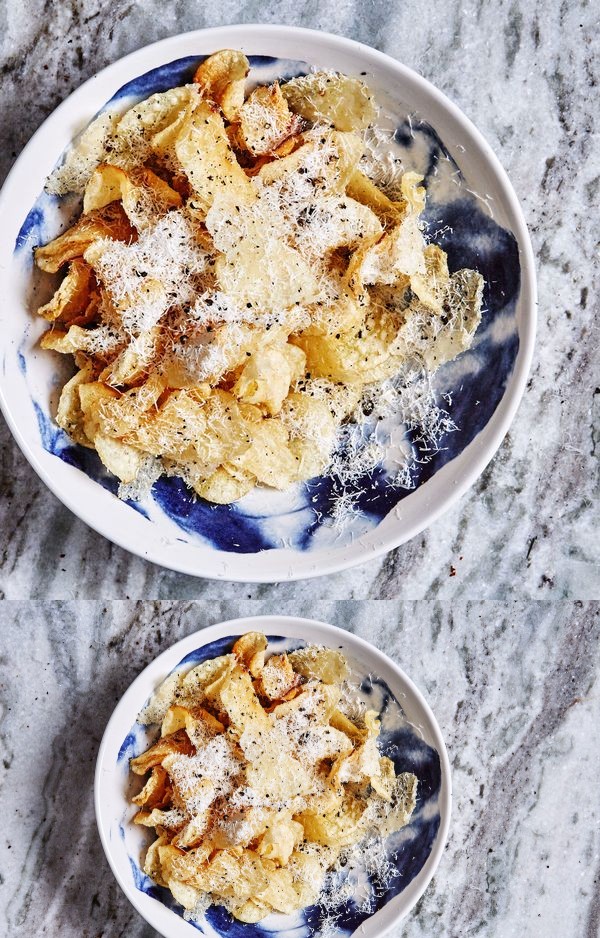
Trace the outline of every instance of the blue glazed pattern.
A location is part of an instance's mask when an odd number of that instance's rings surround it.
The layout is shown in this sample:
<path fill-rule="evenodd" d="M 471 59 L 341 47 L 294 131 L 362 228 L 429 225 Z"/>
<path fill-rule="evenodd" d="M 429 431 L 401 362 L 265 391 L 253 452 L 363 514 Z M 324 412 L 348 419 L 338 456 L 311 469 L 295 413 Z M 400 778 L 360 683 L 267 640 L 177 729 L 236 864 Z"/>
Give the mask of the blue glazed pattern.
<path fill-rule="evenodd" d="M 500 403 L 515 364 L 519 346 L 515 311 L 520 289 L 519 251 L 514 235 L 496 222 L 481 199 L 469 189 L 458 165 L 431 125 L 413 118 L 398 125 L 394 141 L 405 168 L 423 173 L 428 197 L 424 219 L 431 237 L 447 252 L 451 272 L 467 266 L 479 270 L 485 278 L 484 315 L 472 348 L 437 371 L 434 382 L 438 395 L 448 395 L 447 411 L 458 429 L 446 434 L 437 453 L 425 452 L 414 433 L 407 438 L 415 458 L 411 477 L 415 489 L 463 452 L 488 423 Z M 353 538 L 374 527 L 412 491 L 390 485 L 390 475 L 383 466 L 352 484 L 357 514 L 341 533 L 333 532 L 331 520 L 340 485 L 332 475 L 321 476 L 297 487 L 287 500 L 262 491 L 258 510 L 253 495 L 234 505 L 212 505 L 194 495 L 179 478 L 160 478 L 143 504 L 127 502 L 151 521 L 165 515 L 179 530 L 180 540 L 205 543 L 222 552 L 253 553 L 282 546 L 299 551 L 346 547 Z M 92 452 L 72 442 L 54 423 L 46 402 L 34 401 L 43 448 L 74 466 L 114 494 L 118 484 Z M 116 103 L 124 108 L 149 95 L 188 82 L 203 56 L 192 56 L 168 63 L 139 76 L 119 89 L 105 107 Z M 14 254 L 31 266 L 31 250 L 57 233 L 50 221 L 61 207 L 61 200 L 42 193 L 28 214 L 17 237 Z M 256 55 L 250 58 L 256 80 L 265 81 L 306 73 L 305 63 Z M 72 213 L 73 197 L 62 200 Z"/>
<path fill-rule="evenodd" d="M 353 897 L 335 910 L 336 938 L 350 935 L 364 922 L 404 890 L 421 871 L 431 852 L 441 821 L 439 803 L 442 780 L 440 759 L 436 750 L 424 742 L 418 730 L 406 721 L 400 704 L 385 681 L 369 675 L 362 679 L 360 690 L 366 706 L 379 711 L 381 720 L 380 751 L 394 762 L 396 773 L 413 772 L 418 779 L 417 804 L 410 824 L 389 838 L 386 845 L 388 858 L 393 864 L 393 872 L 382 882 L 373 874 L 361 869 L 351 871 L 361 882 L 360 899 Z M 330 919 L 330 913 L 317 903 L 291 916 L 273 914 L 258 924 L 240 923 L 222 906 L 210 906 L 201 922 L 190 922 L 201 934 L 226 938 L 318 938 Z M 160 902 L 180 916 L 184 915 L 184 908 L 176 902 L 168 889 L 159 886 L 141 869 L 139 853 L 126 846 L 127 821 L 118 828 L 128 854 L 134 884 L 137 889 Z M 136 721 L 123 741 L 116 760 L 126 780 L 129 776 L 129 761 L 149 746 L 148 728 Z M 236 639 L 226 636 L 193 651 L 183 658 L 172 671 L 184 672 L 211 658 L 230 653 Z M 291 651 L 306 644 L 301 640 L 268 635 L 269 650 L 276 654 Z M 349 874 L 342 872 L 335 878 L 341 887 Z M 365 883 L 371 896 L 368 909 L 364 901 Z M 350 662 L 353 673 L 361 673 L 359 664 Z"/>

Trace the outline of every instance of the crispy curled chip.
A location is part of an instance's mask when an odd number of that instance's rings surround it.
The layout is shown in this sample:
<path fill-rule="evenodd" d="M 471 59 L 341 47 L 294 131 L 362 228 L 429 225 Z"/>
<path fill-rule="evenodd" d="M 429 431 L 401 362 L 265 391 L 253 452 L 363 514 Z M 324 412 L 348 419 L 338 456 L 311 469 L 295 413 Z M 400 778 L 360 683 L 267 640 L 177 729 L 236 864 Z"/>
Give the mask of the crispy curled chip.
<path fill-rule="evenodd" d="M 237 666 L 228 676 L 219 692 L 219 699 L 220 705 L 229 718 L 231 725 L 241 732 L 248 728 L 255 728 L 259 730 L 268 730 L 271 725 L 270 720 L 259 702 L 249 673 Z"/>
<path fill-rule="evenodd" d="M 324 131 L 313 138 L 307 138 L 307 142 L 287 156 L 266 164 L 260 169 L 258 177 L 266 186 L 276 182 L 285 183 L 286 177 L 291 180 L 297 178 L 297 174 L 306 175 L 311 179 L 314 187 L 324 193 L 342 193 L 355 172 L 364 151 L 364 143 L 358 135 L 350 132 L 335 131 Z"/>
<path fill-rule="evenodd" d="M 228 504 L 237 501 L 250 492 L 256 486 L 256 477 L 232 466 L 220 466 L 206 478 L 202 478 L 194 483 L 193 487 L 197 494 L 209 501 L 218 504 Z"/>
<path fill-rule="evenodd" d="M 97 433 L 93 440 L 95 448 L 104 466 L 124 484 L 132 482 L 136 479 L 144 461 L 144 455 L 137 450 L 120 440 Z"/>
<path fill-rule="evenodd" d="M 94 278 L 92 268 L 82 260 L 76 259 L 71 262 L 64 278 L 53 296 L 49 302 L 38 308 L 37 314 L 51 322 L 58 320 L 69 322 L 73 320 L 76 315 L 84 313 L 90 304 L 91 292 L 94 286 Z"/>
<path fill-rule="evenodd" d="M 187 107 L 190 103 L 194 104 L 197 96 L 196 88 L 186 85 L 154 94 L 128 109 L 119 119 L 114 134 L 118 143 L 118 149 L 122 150 L 139 143 L 140 138 L 144 139 L 149 135 L 158 134 L 171 124 L 182 112 L 186 112 Z"/>
<path fill-rule="evenodd" d="M 205 95 L 219 105 L 226 119 L 231 120 L 235 119 L 244 102 L 245 79 L 250 69 L 249 61 L 243 53 L 237 50 L 224 49 L 208 56 L 198 67 L 194 75 L 194 80 L 200 87 Z"/>
<path fill-rule="evenodd" d="M 290 344 L 280 346 L 266 346 L 251 355 L 242 370 L 233 388 L 233 393 L 241 400 L 247 403 L 264 405 L 269 414 L 277 414 L 289 392 L 291 384 L 304 373 L 305 356 L 302 350 Z"/>
<path fill-rule="evenodd" d="M 294 112 L 311 121 L 328 124 L 341 131 L 350 131 L 366 129 L 374 120 L 377 113 L 373 98 L 367 86 L 359 79 L 328 71 L 321 71 L 294 78 L 282 85 L 282 92 L 291 108 Z"/>
<path fill-rule="evenodd" d="M 134 818 L 134 823 L 141 826 L 150 827 L 159 827 L 171 832 L 176 832 L 182 829 L 186 822 L 185 815 L 180 809 L 176 808 L 165 810 L 158 808 L 154 808 L 150 811 L 143 810 L 137 813 Z"/>
<path fill-rule="evenodd" d="M 44 189 L 52 194 L 63 195 L 69 192 L 82 193 L 89 178 L 96 166 L 106 158 L 107 150 L 120 118 L 119 114 L 109 111 L 104 111 L 88 125 L 76 140 L 67 154 L 63 164 L 55 169 L 50 176 Z"/>
<path fill-rule="evenodd" d="M 68 433 L 71 438 L 76 442 L 87 447 L 93 446 L 84 429 L 85 416 L 81 408 L 80 396 L 79 392 L 80 386 L 93 381 L 93 365 L 88 361 L 63 387 L 59 401 L 56 417 L 57 424 Z"/>
<path fill-rule="evenodd" d="M 298 821 L 303 825 L 305 838 L 309 841 L 325 845 L 332 845 L 338 847 L 344 847 L 361 840 L 361 823 L 365 808 L 364 803 L 357 798 L 348 795 L 344 800 L 340 810 L 327 814 L 313 814 L 310 810 L 300 813 L 297 817 Z"/>
<path fill-rule="evenodd" d="M 173 754 L 192 754 L 194 750 L 192 744 L 184 731 L 180 730 L 174 734 L 161 738 L 145 752 L 130 760 L 130 768 L 136 775 L 143 775 L 156 766 L 161 765 L 164 759 Z"/>
<path fill-rule="evenodd" d="M 290 812 L 279 811 L 269 823 L 257 846 L 258 855 L 277 862 L 283 866 L 287 864 L 295 848 L 303 839 L 304 835 L 303 826 L 299 822 L 292 820 Z"/>
<path fill-rule="evenodd" d="M 196 748 L 204 744 L 211 738 L 225 730 L 224 725 L 205 709 L 197 706 L 192 708 L 184 707 L 180 705 L 171 705 L 163 719 L 161 727 L 161 736 L 168 736 L 184 728 L 190 740 Z"/>
<path fill-rule="evenodd" d="M 205 844 L 185 851 L 169 844 L 158 846 L 158 853 L 162 876 L 166 882 L 174 880 L 201 888 L 203 875 L 211 850 L 210 846 Z"/>
<path fill-rule="evenodd" d="M 276 417 L 263 419 L 260 423 L 246 424 L 250 444 L 240 453 L 229 460 L 234 466 L 252 474 L 259 482 L 277 489 L 286 489 L 296 478 L 297 462 L 289 447 L 289 435 L 283 424 Z"/>
<path fill-rule="evenodd" d="M 121 200 L 124 209 L 131 222 L 135 225 L 140 216 L 139 203 L 145 198 L 150 200 L 155 213 L 161 214 L 172 208 L 180 207 L 182 203 L 181 195 L 147 167 L 137 171 L 135 177 L 118 167 L 108 164 L 102 164 L 96 168 L 86 186 L 83 207 L 84 214 L 100 209 L 117 200 Z"/>
<path fill-rule="evenodd" d="M 383 231 L 380 221 L 371 209 L 347 196 L 347 195 L 320 198 L 305 215 L 302 226 L 296 237 L 296 243 L 303 251 L 320 256 L 341 247 L 353 250 L 378 240 Z"/>
<path fill-rule="evenodd" d="M 177 157 L 189 180 L 194 192 L 194 203 L 206 212 L 213 203 L 217 195 L 225 193 L 229 201 L 239 206 L 246 205 L 254 200 L 255 194 L 250 181 L 237 161 L 230 145 L 221 116 L 211 108 L 208 102 L 201 100 L 196 109 L 187 118 L 176 140 L 175 149 Z"/>
<path fill-rule="evenodd" d="M 205 699 L 215 699 L 224 683 L 228 680 L 230 674 L 236 666 L 236 658 L 232 655 L 227 655 L 205 661 L 190 671 L 181 679 L 176 697 L 181 701 L 188 699 L 194 700 L 198 704 Z"/>
<path fill-rule="evenodd" d="M 404 202 L 394 202 L 364 174 L 357 168 L 349 178 L 346 191 L 350 197 L 368 207 L 386 224 L 397 222 L 404 212 Z"/>
<path fill-rule="evenodd" d="M 294 670 L 288 656 L 284 655 L 273 655 L 264 666 L 256 683 L 257 692 L 271 701 L 282 700 L 301 680 Z"/>
<path fill-rule="evenodd" d="M 169 801 L 171 797 L 171 788 L 168 775 L 161 765 L 157 765 L 152 770 L 150 775 L 143 788 L 139 793 L 131 799 L 133 803 L 147 810 L 164 807 Z"/>
<path fill-rule="evenodd" d="M 126 241 L 135 239 L 135 233 L 120 203 L 114 202 L 100 209 L 81 216 L 73 226 L 46 245 L 35 249 L 35 260 L 38 267 L 45 272 L 56 273 L 66 262 L 82 256 L 88 247 L 100 238 L 109 238 L 113 240 Z"/>
<path fill-rule="evenodd" d="M 300 130 L 301 120 L 290 111 L 286 100 L 282 94 L 278 81 L 268 86 L 259 86 L 252 91 L 237 113 L 236 142 L 240 149 L 245 149 L 256 157 L 275 152 L 286 138 L 294 135 Z"/>
<path fill-rule="evenodd" d="M 248 632 L 238 638 L 233 646 L 232 653 L 249 671 L 252 677 L 258 677 L 264 665 L 265 653 L 268 644 L 265 634 L 258 632 Z"/>
<path fill-rule="evenodd" d="M 339 650 L 320 646 L 309 645 L 290 653 L 288 657 L 292 666 L 297 673 L 309 679 L 315 679 L 331 685 L 338 684 L 347 679 L 349 670 L 345 656 Z"/>
<path fill-rule="evenodd" d="M 149 876 L 160 886 L 166 886 L 167 882 L 163 879 L 162 872 L 162 864 L 160 858 L 160 848 L 168 845 L 169 841 L 169 836 L 165 832 L 158 837 L 148 848 L 145 858 L 143 868 L 145 873 Z"/>

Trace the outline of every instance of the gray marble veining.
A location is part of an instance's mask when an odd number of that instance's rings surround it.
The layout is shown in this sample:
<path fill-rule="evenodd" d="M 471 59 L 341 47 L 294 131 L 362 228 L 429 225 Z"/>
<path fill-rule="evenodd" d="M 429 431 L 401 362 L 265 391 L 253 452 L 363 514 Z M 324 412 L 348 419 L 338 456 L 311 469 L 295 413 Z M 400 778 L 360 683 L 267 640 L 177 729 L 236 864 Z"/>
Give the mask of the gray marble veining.
<path fill-rule="evenodd" d="M 594 529 L 597 518 L 597 450 L 599 429 L 597 209 L 600 190 L 597 90 L 599 51 L 598 9 L 592 2 L 450 0 L 446 3 L 395 2 L 241 3 L 230 0 L 217 4 L 75 0 L 51 4 L 36 0 L 5 0 L 0 5 L 1 123 L 0 180 L 39 122 L 80 82 L 130 50 L 178 31 L 239 21 L 281 22 L 337 31 L 374 45 L 420 71 L 456 101 L 483 132 L 509 172 L 528 219 L 538 263 L 540 295 L 539 338 L 532 373 L 522 405 L 501 450 L 468 495 L 428 531 L 386 557 L 349 572 L 309 583 L 254 587 L 213 583 L 164 571 L 114 547 L 75 518 L 42 485 L 19 452 L 4 423 L 0 420 L 0 591 L 6 598 L 175 598 L 274 597 L 278 599 L 372 597 L 415 599 L 422 597 L 479 597 L 596 598 L 600 592 L 598 539 Z"/>
<path fill-rule="evenodd" d="M 283 603 L 277 612 L 305 615 L 338 624 L 373 642 L 401 665 L 427 696 L 446 739 L 453 771 L 454 803 L 449 841 L 435 878 L 412 914 L 390 934 L 390 938 L 468 938 L 596 938 L 600 925 L 600 793 L 597 782 L 600 765 L 600 725 L 598 721 L 600 603 L 499 602 L 317 602 Z M 0 787 L 2 810 L 0 861 L 0 934 L 16 938 L 41 935 L 64 938 L 156 938 L 121 893 L 104 858 L 95 826 L 92 794 L 94 763 L 104 727 L 116 702 L 139 671 L 172 642 L 218 620 L 273 611 L 272 602 L 122 603 L 0 602 L 0 630 L 5 638 L 0 671 Z"/>

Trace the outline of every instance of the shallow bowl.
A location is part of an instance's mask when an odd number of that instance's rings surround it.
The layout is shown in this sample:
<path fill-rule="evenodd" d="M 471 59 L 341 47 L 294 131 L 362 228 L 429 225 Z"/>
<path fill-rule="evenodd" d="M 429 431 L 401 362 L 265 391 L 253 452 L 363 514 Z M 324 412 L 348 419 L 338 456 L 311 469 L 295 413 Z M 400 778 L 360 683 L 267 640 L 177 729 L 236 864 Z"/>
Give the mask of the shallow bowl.
<path fill-rule="evenodd" d="M 343 938 L 355 934 L 365 938 L 378 938 L 408 913 L 422 895 L 440 861 L 447 836 L 451 807 L 451 782 L 449 762 L 440 729 L 431 710 L 416 686 L 390 658 L 354 634 L 327 624 L 301 618 L 278 616 L 260 616 L 223 622 L 194 633 L 159 655 L 135 680 L 119 702 L 107 726 L 100 746 L 95 777 L 95 810 L 103 848 L 116 879 L 134 908 L 165 938 L 193 938 L 201 933 L 212 938 L 289 938 L 318 938 L 328 915 L 318 904 L 291 916 L 271 915 L 256 926 L 236 922 L 223 907 L 211 907 L 201 921 L 194 925 L 183 918 L 183 910 L 166 889 L 157 886 L 141 869 L 145 850 L 152 836 L 131 821 L 137 810 L 130 801 L 136 781 L 129 771 L 129 759 L 143 752 L 154 739 L 155 731 L 135 719 L 160 683 L 175 670 L 187 671 L 206 659 L 230 652 L 236 637 L 248 631 L 262 631 L 269 637 L 269 650 L 281 653 L 312 643 L 340 649 L 348 659 L 352 676 L 368 706 L 381 713 L 380 748 L 395 762 L 396 772 L 411 771 L 418 777 L 417 804 L 410 824 L 387 840 L 387 857 L 395 869 L 382 888 L 377 888 L 372 876 L 360 868 L 352 871 L 358 884 L 355 895 L 340 908 L 334 929 L 327 931 L 327 938 Z"/>
<path fill-rule="evenodd" d="M 188 574 L 247 581 L 279 581 L 330 573 L 378 556 L 421 532 L 469 488 L 495 453 L 514 416 L 529 372 L 535 331 L 535 277 L 530 241 L 517 198 L 496 156 L 469 120 L 438 90 L 414 72 L 384 54 L 349 39 L 294 27 L 244 25 L 205 30 L 175 36 L 137 51 L 106 68 L 67 98 L 35 134 L 13 167 L 0 196 L 0 290 L 0 405 L 19 446 L 44 483 L 81 519 L 114 542 L 154 562 Z M 73 139 L 105 107 L 124 109 L 147 95 L 190 80 L 199 61 L 208 53 L 227 46 L 242 49 L 250 56 L 253 80 L 263 82 L 304 73 L 315 65 L 364 76 L 395 130 L 394 146 L 406 169 L 423 172 L 428 193 L 426 220 L 429 233 L 447 251 L 451 270 L 466 266 L 479 269 L 485 277 L 484 316 L 471 349 L 435 373 L 435 392 L 457 429 L 443 435 L 435 449 L 421 445 L 416 435 L 392 427 L 412 462 L 412 489 L 390 484 L 399 467 L 393 461 L 358 480 L 348 495 L 353 509 L 344 527 L 336 523 L 340 506 L 335 480 L 327 474 L 284 493 L 259 488 L 234 505 L 216 506 L 192 496 L 181 480 L 162 478 L 143 502 L 122 502 L 116 496 L 117 480 L 106 472 L 95 453 L 74 444 L 54 422 L 59 389 L 72 372 L 65 356 L 39 349 L 38 340 L 46 325 L 33 311 L 52 294 L 52 283 L 33 272 L 32 248 L 53 238 L 77 210 L 72 196 L 62 199 L 43 193 L 44 181 Z"/>

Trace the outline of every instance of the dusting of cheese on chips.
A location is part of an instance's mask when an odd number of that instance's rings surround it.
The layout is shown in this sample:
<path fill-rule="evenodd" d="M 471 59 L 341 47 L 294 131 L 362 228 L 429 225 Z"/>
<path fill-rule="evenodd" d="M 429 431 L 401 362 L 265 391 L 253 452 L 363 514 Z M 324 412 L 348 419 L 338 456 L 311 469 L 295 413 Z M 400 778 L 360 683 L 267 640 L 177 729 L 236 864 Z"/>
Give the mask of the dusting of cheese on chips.
<path fill-rule="evenodd" d="M 334 923 L 337 910 L 353 892 L 352 877 L 343 877 L 358 861 L 383 889 L 395 869 L 386 851 L 386 838 L 409 823 L 416 804 L 417 778 L 411 773 L 396 774 L 393 762 L 378 751 L 379 715 L 365 707 L 345 658 L 338 650 L 309 645 L 289 654 L 269 654 L 266 636 L 255 632 L 238 637 L 231 654 L 204 662 L 188 672 L 175 672 L 161 685 L 137 719 L 147 724 L 161 722 L 161 736 L 147 751 L 130 760 L 133 773 L 149 776 L 132 800 L 139 809 L 133 822 L 156 830 L 156 840 L 147 848 L 144 869 L 156 882 L 167 887 L 192 920 L 198 920 L 211 904 L 224 905 L 235 918 L 246 922 L 262 920 L 272 912 L 289 913 L 319 901 Z"/>
<path fill-rule="evenodd" d="M 377 419 L 395 416 L 432 453 L 454 424 L 433 393 L 430 374 L 470 346 L 481 316 L 483 278 L 473 270 L 449 273 L 445 253 L 425 238 L 421 217 L 426 202 L 421 177 L 401 166 L 391 154 L 390 137 L 377 126 L 377 104 L 364 81 L 327 70 L 246 91 L 247 57 L 237 50 L 221 50 L 201 62 L 191 84 L 155 94 L 121 114 L 107 110 L 91 124 L 47 182 L 51 193 L 83 192 L 83 214 L 71 228 L 35 253 L 42 270 L 66 273 L 53 298 L 38 310 L 53 326 L 42 338 L 42 348 L 75 356 L 79 375 L 64 387 L 56 419 L 81 444 L 95 448 L 108 469 L 120 478 L 122 498 L 143 498 L 162 473 L 180 476 L 197 495 L 222 504 L 237 500 L 259 484 L 284 489 L 329 470 L 335 478 L 332 524 L 341 528 L 361 499 L 355 483 L 381 465 L 392 447 L 398 467 L 389 484 L 412 486 L 412 453 L 376 428 Z"/>

